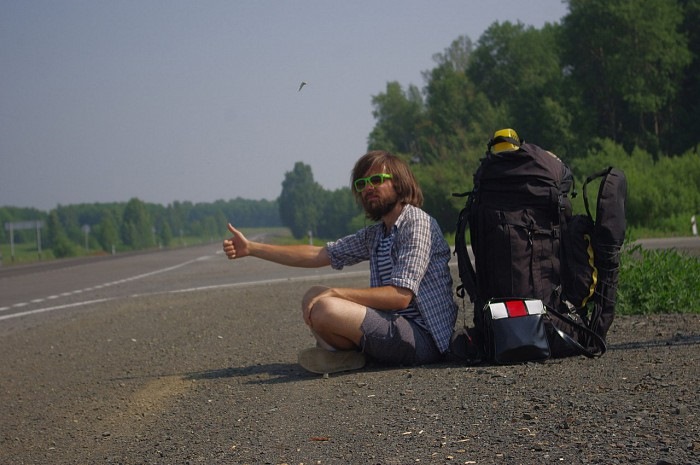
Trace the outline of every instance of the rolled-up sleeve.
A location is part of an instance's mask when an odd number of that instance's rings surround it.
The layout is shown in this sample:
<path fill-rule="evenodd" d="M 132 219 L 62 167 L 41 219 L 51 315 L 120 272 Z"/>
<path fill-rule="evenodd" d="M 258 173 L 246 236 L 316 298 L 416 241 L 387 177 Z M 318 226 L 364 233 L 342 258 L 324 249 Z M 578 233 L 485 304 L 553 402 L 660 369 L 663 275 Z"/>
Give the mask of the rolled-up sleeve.
<path fill-rule="evenodd" d="M 371 252 L 370 239 L 371 235 L 370 229 L 374 226 L 369 226 L 360 230 L 356 233 L 328 243 L 326 245 L 326 249 L 333 269 L 340 270 L 345 266 L 350 266 L 370 259 Z"/>

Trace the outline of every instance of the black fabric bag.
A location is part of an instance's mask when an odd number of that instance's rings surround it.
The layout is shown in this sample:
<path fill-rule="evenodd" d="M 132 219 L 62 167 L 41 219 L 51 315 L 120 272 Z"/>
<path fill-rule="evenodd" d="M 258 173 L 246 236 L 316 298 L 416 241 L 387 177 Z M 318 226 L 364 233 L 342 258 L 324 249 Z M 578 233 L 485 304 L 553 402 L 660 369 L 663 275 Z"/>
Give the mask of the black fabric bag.
<path fill-rule="evenodd" d="M 483 310 L 484 314 L 485 332 L 484 330 L 486 352 L 488 359 L 499 364 L 509 364 L 545 360 L 549 358 L 551 354 L 545 323 L 546 319 L 546 310 L 542 301 L 533 299 L 496 299 L 488 302 Z"/>

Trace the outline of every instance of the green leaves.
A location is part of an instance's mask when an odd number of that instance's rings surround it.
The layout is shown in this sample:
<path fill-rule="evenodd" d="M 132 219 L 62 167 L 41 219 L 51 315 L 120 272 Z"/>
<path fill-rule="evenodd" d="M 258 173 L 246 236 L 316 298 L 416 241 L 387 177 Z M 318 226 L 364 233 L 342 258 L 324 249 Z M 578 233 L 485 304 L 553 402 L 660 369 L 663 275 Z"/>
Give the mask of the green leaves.
<path fill-rule="evenodd" d="M 134 249 L 143 249 L 154 245 L 153 235 L 153 225 L 145 204 L 140 200 L 136 198 L 132 198 L 127 204 L 123 214 L 121 226 L 121 239 L 124 244 Z"/>
<path fill-rule="evenodd" d="M 691 62 L 691 53 L 682 27 L 683 11 L 680 3 L 666 0 L 570 0 L 570 12 L 563 20 L 563 60 L 571 71 L 571 83 L 585 95 L 585 102 L 591 106 L 598 122 L 598 135 L 629 145 L 636 144 L 648 149 L 658 149 L 664 131 L 672 130 L 671 105 L 683 84 L 684 70 Z"/>
<path fill-rule="evenodd" d="M 377 148 L 397 153 L 407 153 L 411 151 L 415 140 L 415 129 L 423 119 L 423 103 L 419 90 L 414 86 L 410 86 L 405 92 L 398 82 L 389 82 L 386 87 L 386 92 L 372 97 L 373 115 L 377 121 L 375 127 L 369 135 L 369 149 Z"/>
<path fill-rule="evenodd" d="M 333 191 L 326 191 L 314 180 L 311 167 L 301 162 L 297 162 L 292 171 L 286 173 L 279 199 L 279 213 L 283 224 L 289 228 L 296 239 L 300 239 L 307 236 L 310 230 L 313 237 L 336 238 L 354 232 L 349 223 L 362 211 L 355 202 L 349 188 L 344 188 Z"/>
<path fill-rule="evenodd" d="M 279 207 L 280 217 L 285 225 L 289 227 L 294 237 L 299 239 L 309 234 L 309 230 L 314 236 L 320 215 L 320 196 L 322 192 L 322 187 L 314 181 L 311 167 L 301 162 L 297 162 L 292 171 L 286 173 L 282 186 L 282 191 L 279 198 Z"/>
<path fill-rule="evenodd" d="M 621 264 L 616 311 L 621 314 L 680 313 L 700 313 L 700 306 L 697 301 L 697 294 L 700 287 L 700 258 L 683 255 L 674 250 L 650 250 L 636 246 L 624 249 Z"/>

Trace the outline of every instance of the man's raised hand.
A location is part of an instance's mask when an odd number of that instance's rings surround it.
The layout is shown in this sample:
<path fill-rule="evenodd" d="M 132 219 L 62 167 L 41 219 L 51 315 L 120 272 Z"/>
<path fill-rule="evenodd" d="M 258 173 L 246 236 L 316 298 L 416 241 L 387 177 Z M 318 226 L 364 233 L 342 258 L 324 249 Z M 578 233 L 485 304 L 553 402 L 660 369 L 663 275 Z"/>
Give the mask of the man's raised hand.
<path fill-rule="evenodd" d="M 229 223 L 227 226 L 232 235 L 232 237 L 223 241 L 223 248 L 224 252 L 229 259 L 241 258 L 249 255 L 250 253 L 248 246 L 248 241 L 242 233 L 236 229 Z"/>

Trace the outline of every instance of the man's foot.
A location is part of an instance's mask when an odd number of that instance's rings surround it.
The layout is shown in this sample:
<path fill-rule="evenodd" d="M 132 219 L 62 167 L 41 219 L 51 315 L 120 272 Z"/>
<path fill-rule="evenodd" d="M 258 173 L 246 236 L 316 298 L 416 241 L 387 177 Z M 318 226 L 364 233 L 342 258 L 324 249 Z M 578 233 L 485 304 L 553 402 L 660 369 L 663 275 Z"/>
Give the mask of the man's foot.
<path fill-rule="evenodd" d="M 365 357 L 363 353 L 354 350 L 346 351 L 329 351 L 319 347 L 312 347 L 300 351 L 298 355 L 298 363 L 305 369 L 310 372 L 320 374 L 334 373 L 359 369 L 365 366 Z"/>

